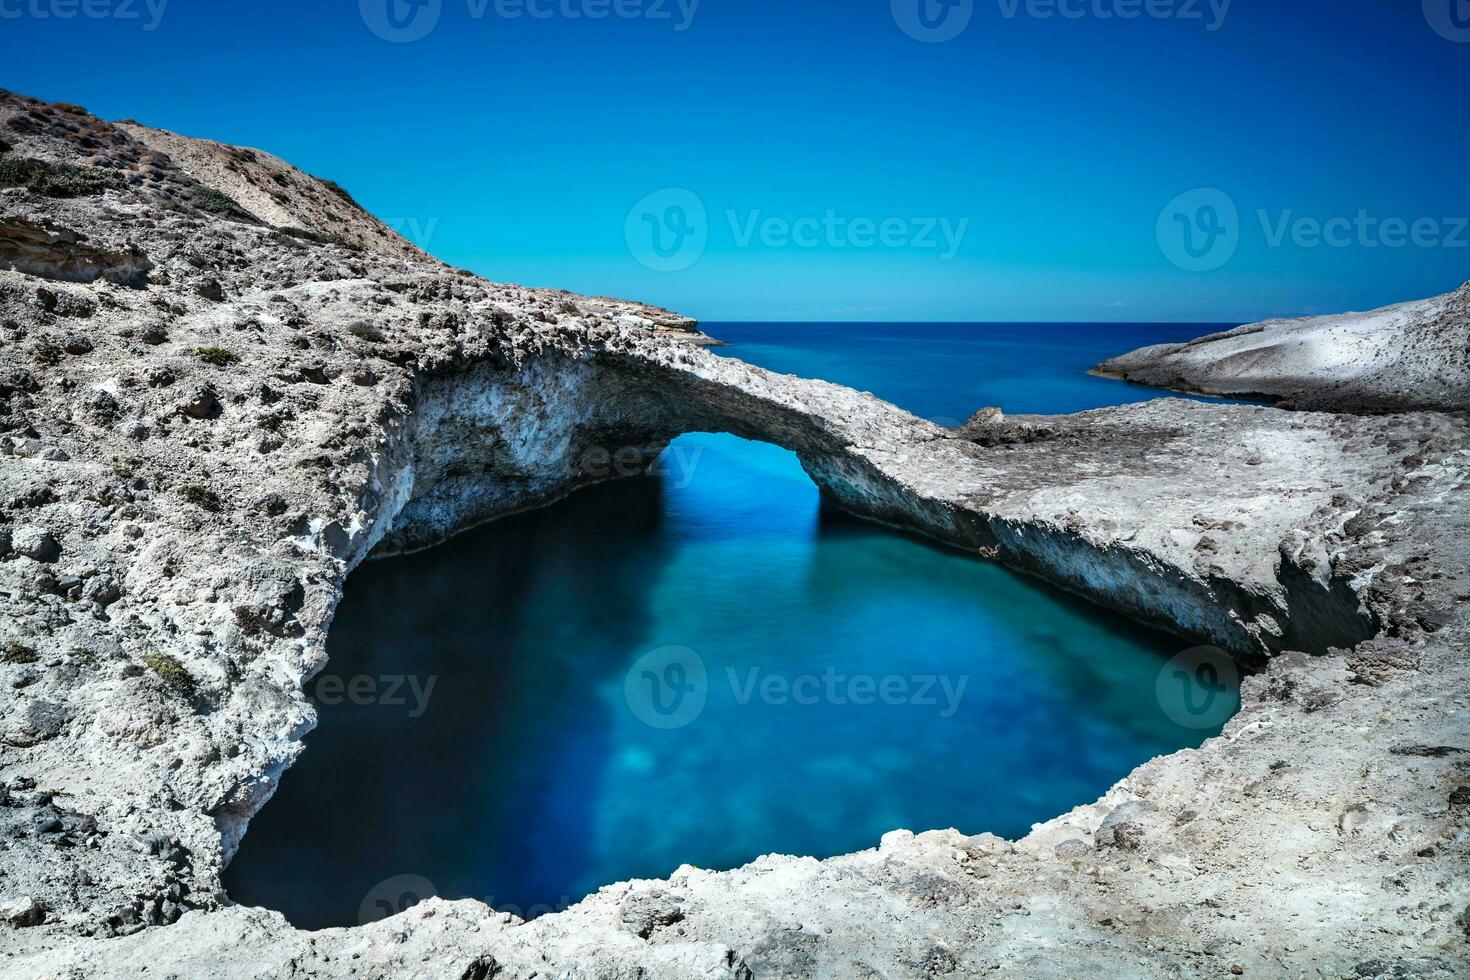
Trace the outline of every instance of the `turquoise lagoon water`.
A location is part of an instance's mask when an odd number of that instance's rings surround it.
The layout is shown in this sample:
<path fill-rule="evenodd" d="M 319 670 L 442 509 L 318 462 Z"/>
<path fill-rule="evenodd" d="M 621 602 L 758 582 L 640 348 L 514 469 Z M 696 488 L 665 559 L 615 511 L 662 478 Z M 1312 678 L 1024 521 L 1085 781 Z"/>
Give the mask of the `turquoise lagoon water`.
<path fill-rule="evenodd" d="M 1186 645 L 1000 568 L 829 510 L 789 452 L 717 434 L 678 439 L 656 475 L 590 489 L 556 506 L 482 528 L 427 553 L 365 565 L 351 577 L 330 638 L 331 665 L 315 686 L 321 722 L 270 804 L 256 819 L 225 879 L 235 901 L 279 909 L 300 927 L 316 928 L 375 919 L 429 894 L 473 898 L 526 915 L 566 906 L 614 880 L 665 876 L 684 863 L 722 870 L 772 852 L 827 856 L 874 846 L 887 830 L 948 828 L 1011 835 L 1096 797 L 1140 762 L 1212 736 L 1236 706 L 1235 689 L 1205 688 L 1168 664 Z M 873 391 L 932 419 L 960 419 L 984 404 L 1017 412 L 1072 411 L 1152 397 L 1155 393 L 1085 376 L 1085 368 L 1113 351 L 1206 333 L 1207 327 L 724 325 L 707 328 L 734 345 L 724 352 L 782 371 L 820 376 Z"/>

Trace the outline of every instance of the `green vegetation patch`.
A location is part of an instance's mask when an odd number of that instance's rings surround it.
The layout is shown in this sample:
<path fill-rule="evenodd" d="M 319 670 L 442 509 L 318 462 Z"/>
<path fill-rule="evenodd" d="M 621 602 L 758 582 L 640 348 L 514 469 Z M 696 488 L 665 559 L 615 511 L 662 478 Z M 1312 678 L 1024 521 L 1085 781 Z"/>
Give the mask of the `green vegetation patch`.
<path fill-rule="evenodd" d="M 97 195 L 110 188 L 120 186 L 119 177 L 113 172 L 95 167 L 77 167 L 53 164 L 31 158 L 23 158 L 6 155 L 0 157 L 0 187 L 24 187 L 34 193 L 55 198 L 67 198 Z"/>
<path fill-rule="evenodd" d="M 169 654 L 160 651 L 152 650 L 145 653 L 142 658 L 144 663 L 162 680 L 169 689 L 186 700 L 193 700 L 197 693 L 197 683 L 181 661 Z"/>
<path fill-rule="evenodd" d="M 35 649 L 22 643 L 12 641 L 5 644 L 0 650 L 0 660 L 6 663 L 21 665 L 37 663 L 39 656 Z"/>
<path fill-rule="evenodd" d="M 238 362 L 239 357 L 227 348 L 215 346 L 204 346 L 196 349 L 196 355 L 201 360 L 210 365 L 223 368 Z"/>
<path fill-rule="evenodd" d="M 254 223 L 259 223 L 255 216 L 248 212 L 233 199 L 227 195 L 211 188 L 206 188 L 195 201 L 195 207 L 202 211 L 232 220 Z"/>

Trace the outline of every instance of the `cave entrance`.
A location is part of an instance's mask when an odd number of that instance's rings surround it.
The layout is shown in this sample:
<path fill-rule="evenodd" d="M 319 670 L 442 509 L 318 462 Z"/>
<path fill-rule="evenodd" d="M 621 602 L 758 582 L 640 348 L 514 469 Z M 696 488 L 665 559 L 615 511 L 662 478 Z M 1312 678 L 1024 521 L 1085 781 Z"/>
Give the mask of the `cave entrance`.
<path fill-rule="evenodd" d="M 790 451 L 725 435 L 690 434 L 671 443 L 650 475 L 594 486 L 552 506 L 481 527 L 429 551 L 365 564 L 350 577 L 329 641 L 330 665 L 311 687 L 321 718 L 302 755 L 251 827 L 225 879 L 234 900 L 279 909 L 299 928 L 353 925 L 388 915 L 430 894 L 479 900 L 526 917 L 566 907 L 603 885 L 634 877 L 666 877 L 683 863 L 724 870 L 772 852 L 830 856 L 874 846 L 887 830 L 947 828 L 1021 836 L 1032 824 L 1094 799 L 1145 759 L 1200 742 L 1217 731 L 1239 703 L 1235 687 L 1194 669 L 1179 670 L 1180 643 L 994 565 L 831 511 Z"/>

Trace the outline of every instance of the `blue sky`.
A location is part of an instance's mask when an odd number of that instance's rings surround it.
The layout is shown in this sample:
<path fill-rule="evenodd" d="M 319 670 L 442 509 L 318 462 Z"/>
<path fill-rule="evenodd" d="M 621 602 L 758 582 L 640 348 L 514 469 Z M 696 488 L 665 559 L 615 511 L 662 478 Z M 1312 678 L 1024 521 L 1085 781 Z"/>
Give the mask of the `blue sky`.
<path fill-rule="evenodd" d="M 264 148 L 347 187 L 366 206 L 444 259 L 495 279 L 645 299 L 709 320 L 1239 320 L 1367 307 L 1448 290 L 1470 278 L 1470 124 L 1470 0 L 696 0 L 412 0 L 250 0 L 0 0 L 0 86 L 187 133 Z"/>

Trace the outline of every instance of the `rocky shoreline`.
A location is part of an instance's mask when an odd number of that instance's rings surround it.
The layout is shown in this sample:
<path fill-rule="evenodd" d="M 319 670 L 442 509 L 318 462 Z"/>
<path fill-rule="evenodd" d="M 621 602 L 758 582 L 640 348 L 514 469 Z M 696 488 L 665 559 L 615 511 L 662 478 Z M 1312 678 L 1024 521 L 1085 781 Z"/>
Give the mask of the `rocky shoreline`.
<path fill-rule="evenodd" d="M 951 431 L 839 386 L 773 374 L 703 350 L 693 321 L 638 304 L 490 283 L 435 261 L 393 236 L 341 191 L 262 153 L 99 120 L 80 109 L 1 94 L 0 107 L 0 559 L 0 672 L 9 690 L 0 718 L 0 976 L 460 976 L 464 977 L 1025 976 L 1452 976 L 1470 968 L 1470 728 L 1465 657 L 1470 607 L 1470 419 L 1379 401 L 1372 416 L 1201 404 L 1172 399 L 1066 417 L 1008 418 L 989 410 Z M 1010 842 L 952 831 L 888 834 L 877 849 L 827 861 L 772 856 L 723 874 L 682 867 L 669 881 L 613 884 L 569 910 L 527 922 L 471 902 L 430 901 L 360 929 L 299 932 L 276 913 L 230 905 L 218 875 L 315 722 L 302 688 L 325 664 L 325 639 L 345 576 L 368 556 L 426 547 L 466 528 L 641 469 L 669 440 L 686 431 L 727 431 L 794 449 L 818 485 L 846 509 L 1010 565 L 1259 668 L 1243 685 L 1243 709 L 1217 740 L 1143 765 L 1102 798 Z"/>

